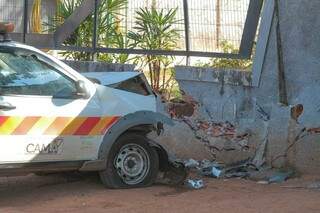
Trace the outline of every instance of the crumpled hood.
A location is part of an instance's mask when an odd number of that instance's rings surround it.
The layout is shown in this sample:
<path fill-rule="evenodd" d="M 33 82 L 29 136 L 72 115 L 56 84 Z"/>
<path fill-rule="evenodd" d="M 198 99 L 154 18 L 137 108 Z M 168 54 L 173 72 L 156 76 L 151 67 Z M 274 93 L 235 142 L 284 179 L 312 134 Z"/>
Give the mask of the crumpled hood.
<path fill-rule="evenodd" d="M 141 74 L 142 73 L 136 72 L 87 72 L 83 73 L 80 73 L 84 76 L 88 78 L 91 78 L 99 80 L 102 83 L 100 84 L 106 86 L 110 85 L 125 81 L 126 80 L 133 78 Z"/>

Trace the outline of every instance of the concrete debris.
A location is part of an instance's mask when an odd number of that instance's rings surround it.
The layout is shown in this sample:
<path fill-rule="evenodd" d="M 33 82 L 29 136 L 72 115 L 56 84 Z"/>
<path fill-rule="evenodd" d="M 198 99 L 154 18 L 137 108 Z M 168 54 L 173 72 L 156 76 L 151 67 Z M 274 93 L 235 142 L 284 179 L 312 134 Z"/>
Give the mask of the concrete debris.
<path fill-rule="evenodd" d="M 245 160 L 246 161 L 241 161 L 235 164 L 230 165 L 226 165 L 213 161 L 206 160 L 198 161 L 193 159 L 185 161 L 185 167 L 189 169 L 189 170 L 193 170 L 197 172 L 202 176 L 211 177 L 219 179 L 242 178 L 247 178 L 251 180 L 257 181 L 257 182 L 262 184 L 281 183 L 289 179 L 294 175 L 294 171 L 275 171 L 270 168 L 258 168 L 253 165 L 251 159 Z"/>
<path fill-rule="evenodd" d="M 293 176 L 294 173 L 291 171 L 287 172 L 277 172 L 271 176 L 268 180 L 268 183 L 280 183 L 284 182 L 289 179 L 289 178 Z"/>
<path fill-rule="evenodd" d="M 230 178 L 239 177 L 243 178 L 248 177 L 251 171 L 255 171 L 255 168 L 251 166 L 251 164 L 247 161 L 240 162 L 236 164 L 226 166 L 226 165 L 218 163 L 213 161 L 204 160 L 200 162 L 199 161 L 196 167 L 193 167 L 200 175 L 209 177 L 220 178 Z M 185 161 L 188 163 L 193 162 L 192 158 L 191 161 Z M 194 166 L 197 163 L 193 163 Z"/>
<path fill-rule="evenodd" d="M 198 119 L 189 118 L 185 118 L 181 120 L 188 125 L 193 132 L 196 138 L 205 144 L 209 149 L 214 158 L 216 156 L 217 152 L 238 150 L 241 151 L 245 151 L 249 150 L 249 137 L 251 136 L 249 132 L 237 131 L 237 129 L 234 125 L 229 122 L 220 122 L 206 121 Z"/>
<path fill-rule="evenodd" d="M 192 179 L 187 179 L 186 182 L 186 184 L 189 188 L 194 189 L 199 189 L 204 188 L 204 184 L 203 180 L 199 179 L 194 180 Z"/>
<path fill-rule="evenodd" d="M 255 181 L 260 184 L 267 184 L 278 183 L 282 183 L 293 177 L 295 173 L 293 170 L 289 170 L 285 171 L 274 170 L 270 168 L 262 168 L 258 171 L 250 173 L 250 177 L 249 175 L 248 179 Z"/>
<path fill-rule="evenodd" d="M 184 161 L 184 165 L 185 167 L 190 169 L 191 168 L 196 168 L 200 165 L 199 162 L 193 159 L 189 159 L 189 160 Z"/>

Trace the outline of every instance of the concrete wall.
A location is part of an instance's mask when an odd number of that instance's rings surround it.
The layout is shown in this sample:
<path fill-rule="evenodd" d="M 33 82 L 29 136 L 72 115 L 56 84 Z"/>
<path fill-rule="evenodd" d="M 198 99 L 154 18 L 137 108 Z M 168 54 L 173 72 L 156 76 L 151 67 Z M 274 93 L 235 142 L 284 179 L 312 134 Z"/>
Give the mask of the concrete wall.
<path fill-rule="evenodd" d="M 223 123 L 227 121 L 233 124 L 237 132 L 246 133 L 250 135 L 247 140 L 247 149 L 243 150 L 239 149 L 220 149 L 230 144 L 230 137 L 213 137 L 211 145 L 220 142 L 220 148 L 213 156 L 219 160 L 230 161 L 252 157 L 261 158 L 261 153 L 266 142 L 266 156 L 268 164 L 275 166 L 292 166 L 302 172 L 311 173 L 320 173 L 320 137 L 318 133 L 320 125 L 320 71 L 320 38 L 319 34 L 320 28 L 320 0 L 283 0 L 280 5 L 280 19 L 286 82 L 290 107 L 283 106 L 278 103 L 279 98 L 276 38 L 275 22 L 273 24 L 261 77 L 261 81 L 258 87 L 251 87 L 251 73 L 188 67 L 176 67 L 176 76 L 181 88 L 198 102 L 198 113 L 189 119 L 193 121 L 201 119 L 209 122 L 211 131 L 213 122 Z M 304 108 L 303 115 L 295 117 L 295 110 L 300 108 L 293 108 L 298 104 L 302 104 Z M 195 144 L 199 144 L 198 139 L 193 138 Z"/>

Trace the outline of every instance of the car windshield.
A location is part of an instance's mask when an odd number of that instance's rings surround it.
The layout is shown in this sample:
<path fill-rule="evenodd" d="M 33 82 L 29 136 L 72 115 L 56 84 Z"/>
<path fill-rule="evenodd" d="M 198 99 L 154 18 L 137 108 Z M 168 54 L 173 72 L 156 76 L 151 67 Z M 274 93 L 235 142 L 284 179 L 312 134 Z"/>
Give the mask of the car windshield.
<path fill-rule="evenodd" d="M 35 95 L 51 96 L 55 95 L 58 91 L 72 91 L 74 87 L 70 81 L 58 71 L 55 67 L 48 63 L 40 56 L 30 51 L 26 51 L 21 49 L 13 48 L 0 48 L 0 81 L 1 93 L 10 94 Z"/>

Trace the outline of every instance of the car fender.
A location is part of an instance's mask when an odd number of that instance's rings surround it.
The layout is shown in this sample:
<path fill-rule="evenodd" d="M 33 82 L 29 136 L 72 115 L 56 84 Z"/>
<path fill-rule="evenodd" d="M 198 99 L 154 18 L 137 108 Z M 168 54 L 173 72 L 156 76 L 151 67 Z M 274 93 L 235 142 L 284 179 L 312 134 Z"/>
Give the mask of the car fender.
<path fill-rule="evenodd" d="M 85 162 L 80 171 L 103 171 L 106 167 L 106 161 L 112 146 L 120 136 L 129 130 L 135 127 L 145 125 L 151 125 L 154 131 L 157 131 L 158 135 L 163 129 L 163 124 L 166 124 L 172 126 L 174 125 L 174 122 L 168 117 L 160 113 L 149 111 L 139 111 L 134 113 L 128 114 L 122 117 L 108 129 L 106 133 L 100 146 L 98 156 L 98 160 Z M 150 141 L 150 145 L 154 146 L 166 152 L 163 147 L 158 144 L 154 142 Z M 146 129 L 145 132 L 151 132 Z"/>

